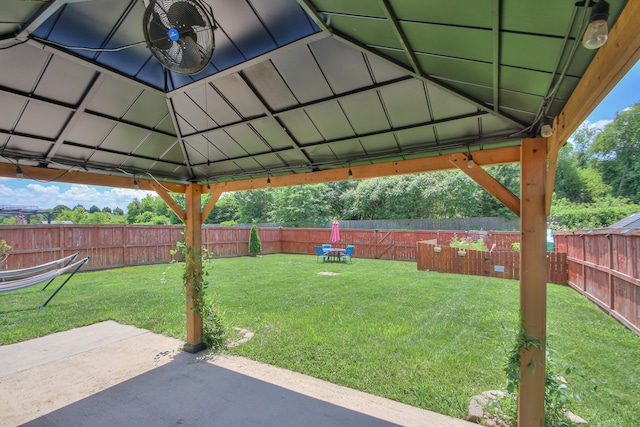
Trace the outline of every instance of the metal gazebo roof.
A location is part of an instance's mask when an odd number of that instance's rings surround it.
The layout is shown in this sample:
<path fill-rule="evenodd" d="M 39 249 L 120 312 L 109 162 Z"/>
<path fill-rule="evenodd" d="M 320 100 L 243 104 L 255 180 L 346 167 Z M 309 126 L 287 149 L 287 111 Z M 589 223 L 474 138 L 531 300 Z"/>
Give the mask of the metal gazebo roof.
<path fill-rule="evenodd" d="M 537 133 L 542 115 L 552 119 L 560 113 L 596 53 L 579 45 L 591 9 L 571 1 L 543 0 L 534 3 L 515 0 L 344 1 L 330 0 L 207 0 L 214 14 L 216 47 L 210 64 L 199 74 L 187 76 L 166 71 L 145 46 L 142 28 L 143 0 L 63 0 L 37 1 L 5 0 L 0 15 L 0 162 L 62 171 L 76 170 L 111 176 L 150 178 L 177 183 L 212 183 L 323 170 L 519 145 L 521 139 Z M 613 27 L 627 1 L 612 0 L 609 25 Z"/>

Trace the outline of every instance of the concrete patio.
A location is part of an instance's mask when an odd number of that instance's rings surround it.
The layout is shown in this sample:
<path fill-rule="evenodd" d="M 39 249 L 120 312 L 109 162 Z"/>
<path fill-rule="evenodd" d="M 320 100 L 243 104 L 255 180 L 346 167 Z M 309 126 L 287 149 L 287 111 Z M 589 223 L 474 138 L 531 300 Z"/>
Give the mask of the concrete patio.
<path fill-rule="evenodd" d="M 336 385 L 304 375 L 236 356 L 191 355 L 180 351 L 181 341 L 111 321 L 100 323 L 24 342 L 0 347 L 0 425 L 5 426 L 148 426 L 195 425 L 236 426 L 413 426 L 462 427 L 475 425 L 470 423 Z"/>

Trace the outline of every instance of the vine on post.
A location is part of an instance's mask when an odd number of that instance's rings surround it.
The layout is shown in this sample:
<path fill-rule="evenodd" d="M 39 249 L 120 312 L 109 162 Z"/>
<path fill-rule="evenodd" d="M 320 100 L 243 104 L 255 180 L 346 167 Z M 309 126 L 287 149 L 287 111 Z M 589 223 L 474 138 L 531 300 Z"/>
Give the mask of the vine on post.
<path fill-rule="evenodd" d="M 547 368 L 545 372 L 545 427 L 570 427 L 575 425 L 567 416 L 568 405 L 575 399 L 580 397 L 569 393 L 566 379 L 553 372 L 554 363 L 550 359 L 547 345 L 539 338 L 528 335 L 525 330 L 524 318 L 521 312 L 519 330 L 514 344 L 510 351 L 504 370 L 507 376 L 507 385 L 505 394 L 489 404 L 489 408 L 493 410 L 493 414 L 497 419 L 498 425 L 506 427 L 516 427 L 518 412 L 518 387 L 521 380 L 520 374 L 521 360 L 521 350 L 530 350 L 537 348 L 545 352 Z M 535 367 L 542 366 L 541 362 L 533 357 L 525 368 L 525 372 L 530 372 L 535 375 Z M 566 368 L 565 374 L 569 374 L 572 369 Z"/>
<path fill-rule="evenodd" d="M 229 340 L 229 329 L 224 320 L 224 315 L 213 298 L 206 298 L 206 291 L 209 284 L 208 278 L 210 271 L 213 267 L 213 255 L 206 247 L 202 247 L 200 253 L 196 253 L 195 248 L 188 248 L 184 242 L 176 242 L 177 249 L 171 251 L 172 256 L 180 252 L 184 257 L 185 261 L 190 260 L 195 263 L 201 263 L 202 268 L 193 270 L 190 275 L 185 264 L 183 274 L 184 291 L 186 292 L 188 286 L 191 292 L 187 293 L 191 299 L 195 293 L 196 297 L 189 302 L 193 303 L 192 310 L 198 313 L 201 317 L 203 322 L 202 341 L 209 348 L 215 350 L 224 349 Z M 177 260 L 172 260 L 171 263 L 177 262 Z"/>

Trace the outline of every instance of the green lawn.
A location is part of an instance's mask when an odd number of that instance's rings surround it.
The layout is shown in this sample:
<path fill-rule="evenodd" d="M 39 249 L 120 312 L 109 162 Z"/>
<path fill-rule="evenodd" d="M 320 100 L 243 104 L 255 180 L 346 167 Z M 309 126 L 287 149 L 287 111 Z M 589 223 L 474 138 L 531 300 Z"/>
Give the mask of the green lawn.
<path fill-rule="evenodd" d="M 415 263 L 357 259 L 351 264 L 317 264 L 314 256 L 272 255 L 254 258 L 215 259 L 209 294 L 215 293 L 229 323 L 255 331 L 254 339 L 232 351 L 237 354 L 431 410 L 464 419 L 469 398 L 481 391 L 505 386 L 503 366 L 517 326 L 519 297 L 517 281 L 417 271 Z M 155 265 L 77 274 L 40 315 L 37 308 L 47 295 L 39 295 L 37 287 L 0 295 L 0 345 L 110 319 L 184 339 L 185 318 L 180 266 Z M 640 426 L 640 339 L 570 288 L 550 284 L 548 288 L 548 337 L 558 368 L 571 367 L 570 389 L 580 394 L 583 402 L 574 405 L 574 411 L 588 420 L 591 426 Z M 317 274 L 321 272 L 336 272 L 335 276 Z"/>

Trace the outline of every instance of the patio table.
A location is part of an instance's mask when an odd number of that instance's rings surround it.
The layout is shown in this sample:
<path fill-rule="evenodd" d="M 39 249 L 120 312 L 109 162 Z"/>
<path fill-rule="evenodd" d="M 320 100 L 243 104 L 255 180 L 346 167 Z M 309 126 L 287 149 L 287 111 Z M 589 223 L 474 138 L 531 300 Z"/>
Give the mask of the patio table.
<path fill-rule="evenodd" d="M 330 248 L 324 248 L 324 252 L 328 255 L 328 261 L 336 261 L 340 262 L 341 257 L 339 256 L 347 250 L 343 248 L 338 248 L 332 247 Z"/>

